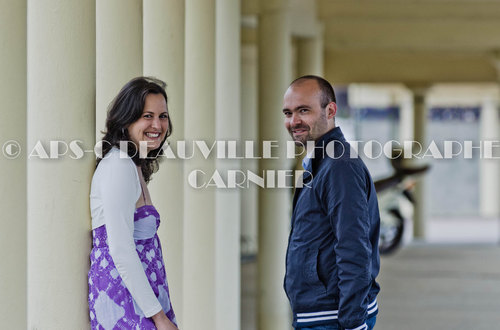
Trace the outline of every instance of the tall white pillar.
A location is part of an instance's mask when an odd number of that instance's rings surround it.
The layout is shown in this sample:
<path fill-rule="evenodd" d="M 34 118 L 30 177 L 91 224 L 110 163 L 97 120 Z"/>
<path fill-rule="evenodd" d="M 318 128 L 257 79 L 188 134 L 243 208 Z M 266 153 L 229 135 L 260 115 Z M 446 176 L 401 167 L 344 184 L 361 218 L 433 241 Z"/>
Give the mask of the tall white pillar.
<path fill-rule="evenodd" d="M 215 161 L 213 157 L 206 160 L 197 152 L 195 157 L 185 161 L 184 174 L 185 185 L 184 192 L 184 249 L 183 312 L 184 323 L 183 328 L 187 330 L 209 329 L 216 329 L 217 311 L 216 300 L 216 194 L 214 188 L 206 188 L 196 189 L 189 185 L 186 179 L 193 170 L 201 170 L 207 174 L 199 180 L 208 180 L 215 169 Z M 215 0 L 186 0 L 185 15 L 185 121 L 184 129 L 186 141 L 203 140 L 210 144 L 215 140 L 215 104 Z"/>
<path fill-rule="evenodd" d="M 124 84 L 132 78 L 142 75 L 142 65 L 143 61 L 142 52 L 142 0 L 97 0 L 96 5 L 96 51 L 95 55 L 96 61 L 96 140 L 100 141 L 104 135 L 100 132 L 105 129 L 105 122 L 108 106 Z"/>
<path fill-rule="evenodd" d="M 42 151 L 33 153 L 27 163 L 28 271 L 28 329 L 44 329 L 89 328 L 87 272 L 89 268 L 89 254 L 91 246 L 89 201 L 90 183 L 95 164 L 94 154 L 88 153 L 80 159 L 70 159 L 71 152 L 59 159 L 42 159 L 36 155 L 44 156 Z M 68 143 L 73 140 L 80 140 L 85 148 L 92 149 L 95 139 L 95 1 L 39 0 L 28 0 L 27 64 L 28 98 L 27 127 L 27 144 L 30 151 L 39 140 L 48 149 L 50 140 L 60 140 Z M 64 152 L 65 148 L 61 147 L 60 152 Z"/>
<path fill-rule="evenodd" d="M 291 42 L 289 14 L 286 0 L 261 0 L 258 32 L 259 50 L 259 126 L 261 141 L 277 141 L 280 146 L 280 155 L 285 148 L 288 135 L 284 127 L 282 110 L 284 93 L 290 82 L 291 62 Z M 290 227 L 291 205 L 291 196 L 290 191 L 283 189 L 261 189 L 259 196 L 259 243 L 258 266 L 258 287 L 259 329 L 288 329 L 291 323 L 290 308 L 285 294 L 283 290 L 283 280 L 285 272 L 285 258 L 287 242 Z M 260 164 L 261 170 L 284 170 L 293 167 L 282 155 L 279 159 L 263 159 Z"/>
<path fill-rule="evenodd" d="M 241 55 L 241 123 L 245 123 L 241 127 L 241 141 L 258 141 L 258 73 L 258 60 L 257 45 L 253 44 L 242 44 Z M 258 252 L 258 188 L 254 185 L 250 185 L 248 189 L 241 190 L 241 224 L 242 246 L 242 253 L 250 255 Z M 243 159 L 241 169 L 246 172 L 251 171 L 258 174 L 259 162 L 257 159 Z"/>
<path fill-rule="evenodd" d="M 259 141 L 258 132 L 258 52 L 256 43 L 243 43 L 241 49 L 241 134 L 241 141 Z M 246 189 L 241 190 L 241 255 L 246 258 L 256 256 L 258 252 L 258 221 L 259 208 L 258 204 L 259 190 L 257 185 L 251 185 Z M 248 276 L 247 271 L 243 271 L 241 275 L 241 292 L 242 296 L 241 305 L 241 319 L 243 329 L 246 324 L 256 324 L 257 318 L 257 302 L 255 298 L 247 294 L 250 288 L 255 289 L 255 283 L 257 279 L 253 276 Z M 247 173 L 250 171 L 254 173 L 259 173 L 259 160 L 247 158 L 241 161 L 241 170 Z M 249 267 L 245 267 L 242 262 L 244 269 Z"/>
<path fill-rule="evenodd" d="M 500 199 L 500 191 L 499 187 L 500 177 L 500 167 L 498 158 L 500 156 L 496 151 L 492 154 L 497 159 L 488 159 L 482 158 L 480 161 L 480 185 L 479 189 L 480 193 L 480 212 L 483 217 L 498 217 L 500 213 L 499 201 Z M 492 97 L 488 97 L 483 100 L 480 115 L 480 141 L 500 141 L 499 105 L 498 100 Z M 494 151 L 499 148 L 493 148 Z"/>
<path fill-rule="evenodd" d="M 298 76 L 309 75 L 315 75 L 324 76 L 323 61 L 324 52 L 323 29 L 318 27 L 318 31 L 316 35 L 312 37 L 298 39 L 297 45 L 298 47 Z"/>
<path fill-rule="evenodd" d="M 216 194 L 216 218 L 215 225 L 216 247 L 215 251 L 216 255 L 216 294 L 215 299 L 216 309 L 216 329 L 227 330 L 240 330 L 240 270 L 241 266 L 240 257 L 240 212 L 241 208 L 240 195 L 240 188 L 234 189 L 217 189 Z M 216 115 L 216 139 L 224 141 L 232 140 L 240 142 L 241 134 L 240 83 L 240 2 L 232 0 L 216 0 Z M 239 169 L 241 165 L 239 160 L 219 159 L 215 162 L 217 169 L 225 177 L 229 170 Z"/>
<path fill-rule="evenodd" d="M 168 108 L 173 127 L 173 133 L 168 140 L 174 147 L 178 140 L 184 140 L 184 24 L 185 4 L 184 0 L 146 0 L 143 5 L 143 27 L 144 75 L 157 77 L 167 83 Z M 177 319 L 182 329 L 183 321 L 183 224 L 184 215 L 183 204 L 184 177 L 178 174 L 183 172 L 183 162 L 179 159 L 164 159 L 160 164 L 160 171 L 155 173 L 149 187 L 153 202 L 158 209 L 162 219 L 162 223 L 159 229 L 159 234 L 162 244 L 172 302 Z"/>
<path fill-rule="evenodd" d="M 394 102 L 399 108 L 399 126 L 398 128 L 399 132 L 398 136 L 399 140 L 403 145 L 403 141 L 409 141 L 413 140 L 414 134 L 414 107 L 413 98 L 409 91 L 407 95 L 406 93 L 400 92 L 394 97 Z"/>
<path fill-rule="evenodd" d="M 485 216 L 494 216 L 498 217 L 500 213 L 500 208 L 498 205 L 498 199 L 500 196 L 499 185 L 500 187 L 500 166 L 497 159 L 488 161 L 482 159 L 480 170 L 480 207 L 481 213 Z M 482 133 L 481 140 L 486 139 L 490 139 L 498 141 L 500 138 L 499 128 L 500 130 L 499 117 L 499 100 L 496 98 L 488 98 L 483 101 L 483 104 L 481 114 L 481 131 Z M 500 82 L 500 54 L 496 52 L 491 59 L 497 74 L 497 86 Z M 492 203 L 492 199 L 496 197 L 496 201 Z M 496 152 L 493 156 L 497 157 L 499 156 Z M 486 118 L 483 118 L 483 112 Z"/>
<path fill-rule="evenodd" d="M 26 92 L 27 85 L 26 78 L 26 13 L 27 5 L 25 0 L 21 1 L 0 0 L 0 64 L 0 98 L 3 104 L 0 113 L 0 141 L 3 152 L 0 156 L 0 169 L 2 173 L 2 189 L 0 189 L 0 198 L 3 206 L 0 221 L 0 258 L 1 262 L 0 271 L 0 291 L 3 297 L 0 302 L 0 307 L 2 318 L 2 327 L 6 329 L 27 328 L 26 318 L 27 314 L 26 301 L 26 209 L 27 205 L 26 198 Z"/>
<path fill-rule="evenodd" d="M 414 115 L 414 140 L 422 145 L 424 150 L 425 150 L 427 143 L 427 127 L 428 109 L 425 102 L 425 97 L 427 88 L 423 87 L 412 88 L 413 93 Z M 413 219 L 413 229 L 414 237 L 420 239 L 425 239 L 426 235 L 427 208 L 425 199 L 426 179 L 425 175 L 417 179 L 417 183 L 415 187 L 414 194 L 416 202 Z"/>

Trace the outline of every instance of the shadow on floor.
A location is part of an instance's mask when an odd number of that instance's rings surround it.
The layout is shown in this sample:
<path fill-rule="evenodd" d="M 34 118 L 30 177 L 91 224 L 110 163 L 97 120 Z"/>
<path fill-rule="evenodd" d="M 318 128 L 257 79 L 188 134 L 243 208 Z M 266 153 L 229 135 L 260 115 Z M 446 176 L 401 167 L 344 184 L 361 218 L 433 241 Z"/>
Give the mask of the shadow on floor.
<path fill-rule="evenodd" d="M 381 270 L 378 280 L 382 289 L 378 299 L 380 311 L 375 329 L 384 330 L 431 330 L 436 329 L 473 330 L 500 329 L 500 246 L 494 245 L 435 245 L 413 244 L 405 247 L 394 255 L 381 258 Z M 242 330 L 256 330 L 256 262 L 242 263 Z"/>

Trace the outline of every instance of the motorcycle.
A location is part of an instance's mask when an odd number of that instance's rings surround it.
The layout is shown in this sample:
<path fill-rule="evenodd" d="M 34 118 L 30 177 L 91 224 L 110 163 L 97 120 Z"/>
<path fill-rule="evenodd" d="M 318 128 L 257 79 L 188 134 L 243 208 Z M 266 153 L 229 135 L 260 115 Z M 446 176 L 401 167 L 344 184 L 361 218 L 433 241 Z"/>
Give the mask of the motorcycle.
<path fill-rule="evenodd" d="M 415 177 L 424 173 L 430 169 L 430 165 L 426 164 L 417 166 L 409 166 L 404 163 L 402 157 L 396 157 L 391 160 L 391 164 L 394 169 L 394 174 L 386 178 L 374 182 L 375 187 L 379 203 L 380 219 L 381 217 L 379 244 L 379 250 L 380 254 L 389 254 L 395 251 L 402 243 L 405 226 L 405 223 L 409 223 L 413 218 L 413 214 L 414 206 L 417 202 L 414 197 L 412 191 L 416 183 Z"/>

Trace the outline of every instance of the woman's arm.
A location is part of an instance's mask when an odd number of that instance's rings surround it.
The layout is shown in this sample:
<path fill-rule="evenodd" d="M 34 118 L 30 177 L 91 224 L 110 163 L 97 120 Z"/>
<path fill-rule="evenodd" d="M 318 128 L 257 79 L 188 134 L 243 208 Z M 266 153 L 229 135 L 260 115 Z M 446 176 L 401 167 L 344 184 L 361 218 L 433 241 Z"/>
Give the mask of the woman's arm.
<path fill-rule="evenodd" d="M 130 158 L 120 158 L 118 153 L 102 161 L 98 166 L 104 166 L 100 189 L 103 203 L 103 210 L 110 254 L 118 272 L 132 296 L 146 317 L 150 317 L 162 311 L 162 307 L 155 295 L 150 285 L 137 252 L 133 236 L 134 230 L 134 215 L 136 202 L 140 195 L 140 187 L 135 166 Z"/>

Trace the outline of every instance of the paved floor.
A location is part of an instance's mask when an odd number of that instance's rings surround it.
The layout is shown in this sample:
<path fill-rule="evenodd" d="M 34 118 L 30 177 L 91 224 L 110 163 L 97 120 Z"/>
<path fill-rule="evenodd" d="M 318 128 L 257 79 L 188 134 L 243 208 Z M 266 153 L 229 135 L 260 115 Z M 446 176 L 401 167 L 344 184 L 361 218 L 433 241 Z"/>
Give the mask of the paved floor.
<path fill-rule="evenodd" d="M 476 330 L 487 329 L 500 329 L 500 247 L 492 245 L 412 245 L 406 247 L 394 256 L 382 258 L 381 265 L 380 284 L 383 289 L 379 297 L 380 315 L 376 328 L 385 330 L 400 329 L 472 329 Z"/>
<path fill-rule="evenodd" d="M 472 330 L 500 329 L 500 245 L 438 245 L 410 244 L 391 256 L 382 258 L 379 280 L 382 290 L 378 298 L 380 311 L 375 330 L 430 330 L 465 329 Z M 256 274 L 256 263 L 245 263 L 242 269 L 242 330 L 256 330 L 255 314 L 256 294 L 255 278 Z"/>

